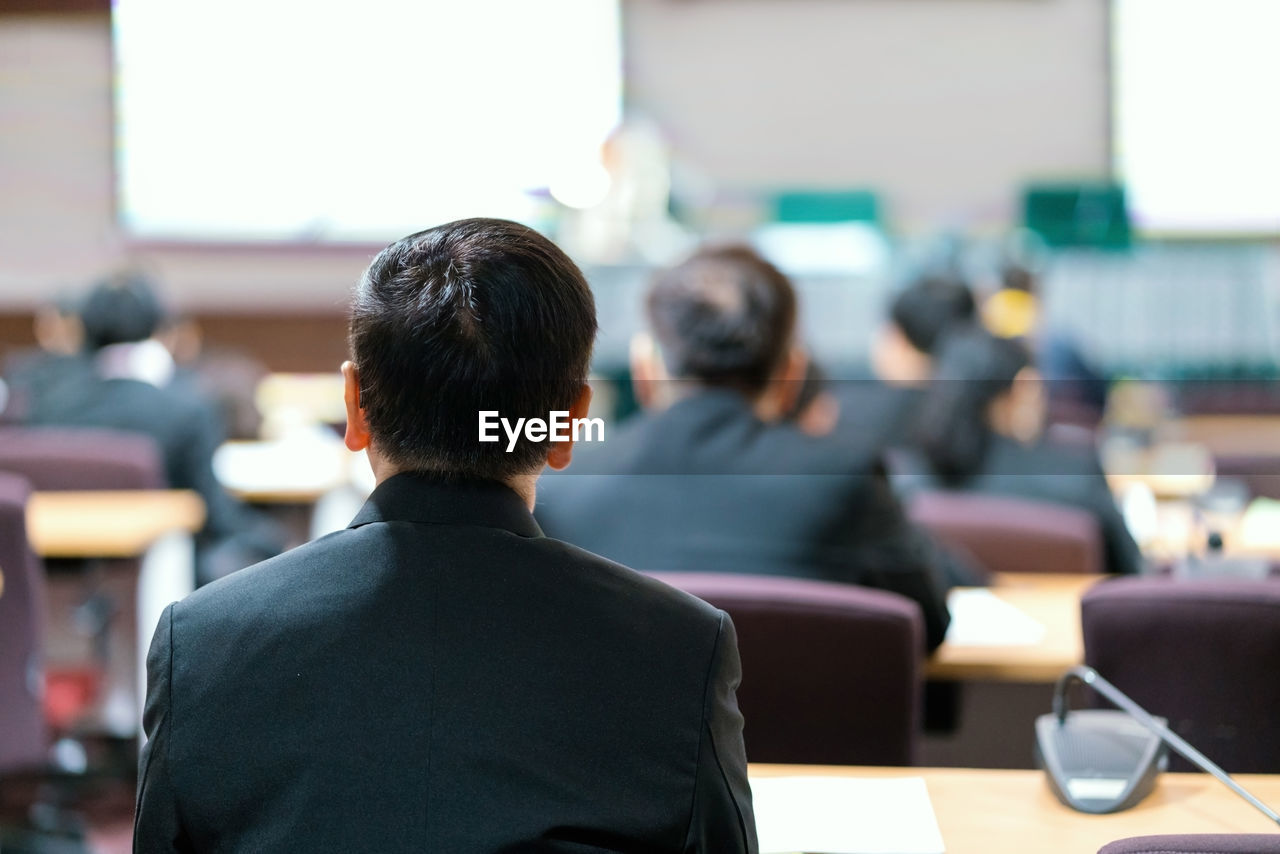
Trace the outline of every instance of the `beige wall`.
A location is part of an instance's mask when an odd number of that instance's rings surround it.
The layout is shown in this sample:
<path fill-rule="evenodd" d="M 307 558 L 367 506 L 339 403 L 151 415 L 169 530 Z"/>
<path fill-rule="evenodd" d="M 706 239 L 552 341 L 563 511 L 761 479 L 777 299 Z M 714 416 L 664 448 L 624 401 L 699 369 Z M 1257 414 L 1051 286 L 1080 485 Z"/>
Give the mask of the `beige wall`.
<path fill-rule="evenodd" d="M 1099 174 L 1107 167 L 1106 0 L 624 0 L 630 101 L 665 125 L 682 159 L 722 185 L 745 188 L 789 185 L 880 187 L 895 219 L 913 228 L 939 222 L 999 222 L 1009 216 L 1017 183 L 1028 177 Z M 29 306 L 55 287 L 77 283 L 131 258 L 157 271 L 180 306 L 337 311 L 369 254 L 366 250 L 146 248 L 127 245 L 113 227 L 109 28 L 104 16 L 0 17 L 0 309 Z"/>
<path fill-rule="evenodd" d="M 673 138 L 681 155 L 721 182 L 758 186 L 785 184 L 863 186 L 881 189 L 895 221 L 917 227 L 943 222 L 1007 220 L 1020 182 L 1028 178 L 1102 174 L 1108 167 L 1107 0 L 640 0 L 626 4 L 628 72 L 634 102 L 648 107 Z"/>

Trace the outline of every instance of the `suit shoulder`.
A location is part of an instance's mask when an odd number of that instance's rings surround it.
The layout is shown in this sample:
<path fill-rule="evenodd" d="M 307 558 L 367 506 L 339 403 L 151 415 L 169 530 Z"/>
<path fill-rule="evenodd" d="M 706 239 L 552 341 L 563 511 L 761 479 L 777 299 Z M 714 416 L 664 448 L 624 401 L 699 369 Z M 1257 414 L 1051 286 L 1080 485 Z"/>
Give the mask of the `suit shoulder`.
<path fill-rule="evenodd" d="M 261 612 L 279 608 L 283 598 L 313 582 L 318 570 L 350 561 L 354 552 L 359 551 L 369 538 L 363 527 L 338 531 L 296 547 L 276 556 L 240 570 L 198 589 L 179 602 L 175 608 L 175 618 L 180 615 L 184 622 L 209 619 L 224 620 L 233 617 L 248 618 Z"/>
<path fill-rule="evenodd" d="M 557 562 L 573 567 L 576 572 L 590 583 L 610 587 L 615 593 L 625 596 L 630 605 L 666 611 L 671 617 L 695 623 L 719 625 L 722 615 L 721 611 L 708 603 L 651 576 L 561 540 L 547 537 L 536 542 Z"/>

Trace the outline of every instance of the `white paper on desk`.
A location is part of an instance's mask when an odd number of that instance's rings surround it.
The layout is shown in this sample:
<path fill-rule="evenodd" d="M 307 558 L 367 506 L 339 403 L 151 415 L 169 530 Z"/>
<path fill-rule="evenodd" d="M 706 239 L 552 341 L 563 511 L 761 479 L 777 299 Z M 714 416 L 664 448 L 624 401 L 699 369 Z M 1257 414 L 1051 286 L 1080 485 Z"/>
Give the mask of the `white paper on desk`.
<path fill-rule="evenodd" d="M 250 492 L 312 492 L 322 492 L 346 483 L 349 458 L 341 441 L 334 436 L 319 433 L 300 436 L 291 440 L 224 444 L 214 453 L 213 464 L 215 476 L 226 488 Z"/>
<path fill-rule="evenodd" d="M 944 846 L 923 777 L 884 778 L 806 777 L 764 777 L 751 780 L 760 854 L 799 852 L 810 854 L 942 854 Z"/>
<path fill-rule="evenodd" d="M 960 646 L 1031 646 L 1043 641 L 1046 631 L 1043 625 L 987 590 L 966 588 L 952 590 L 948 596 L 948 607 L 952 618 L 945 639 L 949 644 Z"/>

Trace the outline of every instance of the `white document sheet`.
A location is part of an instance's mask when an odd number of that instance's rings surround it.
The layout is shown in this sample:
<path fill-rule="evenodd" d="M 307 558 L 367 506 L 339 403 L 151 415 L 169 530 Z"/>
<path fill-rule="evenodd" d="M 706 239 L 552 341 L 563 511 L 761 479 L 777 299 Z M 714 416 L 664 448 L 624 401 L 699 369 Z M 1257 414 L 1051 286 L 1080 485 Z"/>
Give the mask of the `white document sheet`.
<path fill-rule="evenodd" d="M 764 777 L 751 779 L 755 814 L 761 854 L 789 854 L 794 851 L 809 854 L 943 854 L 944 845 L 923 778 Z"/>
<path fill-rule="evenodd" d="M 952 619 L 945 639 L 951 645 L 976 646 L 1030 646 L 1042 642 L 1046 633 L 1045 626 L 984 588 L 953 589 L 948 596 L 948 605 Z"/>

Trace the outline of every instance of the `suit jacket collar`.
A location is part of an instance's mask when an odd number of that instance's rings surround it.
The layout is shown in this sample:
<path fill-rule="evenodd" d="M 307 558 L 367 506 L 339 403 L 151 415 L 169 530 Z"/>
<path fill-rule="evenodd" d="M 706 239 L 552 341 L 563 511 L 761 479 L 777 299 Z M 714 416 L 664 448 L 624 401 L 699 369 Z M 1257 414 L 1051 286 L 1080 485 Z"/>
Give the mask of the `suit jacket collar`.
<path fill-rule="evenodd" d="M 524 537 L 542 537 L 543 533 L 519 495 L 502 483 L 482 480 L 448 480 L 426 474 L 401 473 L 388 478 L 376 488 L 349 527 L 353 528 L 375 522 L 412 522 L 441 525 L 489 527 L 503 529 Z"/>

